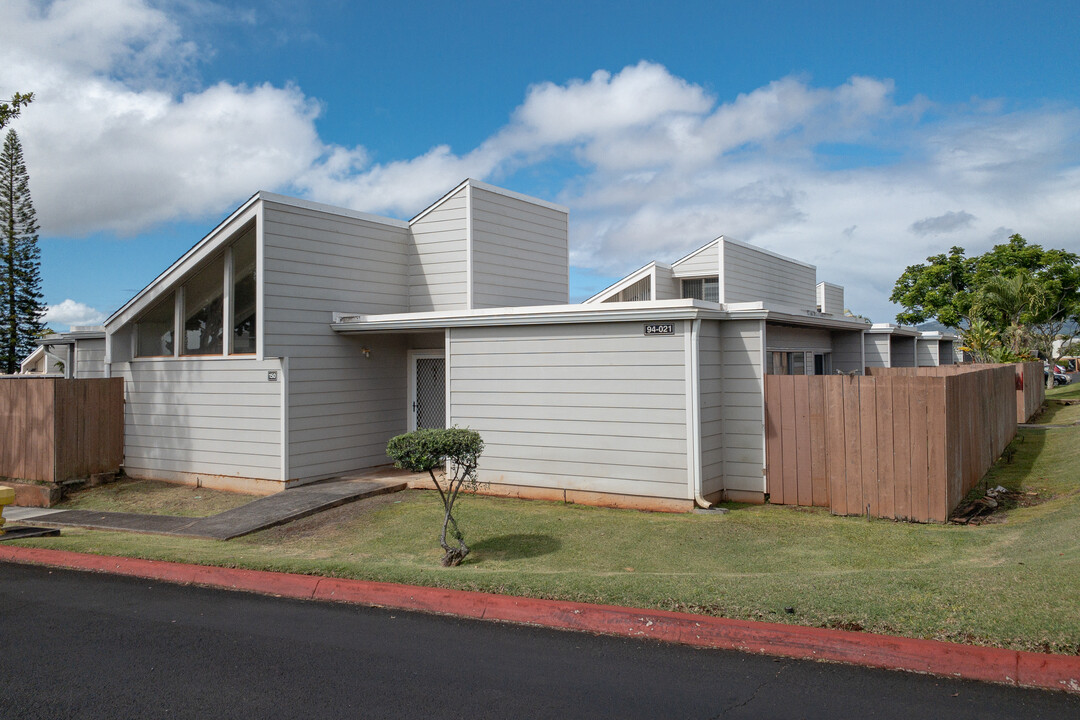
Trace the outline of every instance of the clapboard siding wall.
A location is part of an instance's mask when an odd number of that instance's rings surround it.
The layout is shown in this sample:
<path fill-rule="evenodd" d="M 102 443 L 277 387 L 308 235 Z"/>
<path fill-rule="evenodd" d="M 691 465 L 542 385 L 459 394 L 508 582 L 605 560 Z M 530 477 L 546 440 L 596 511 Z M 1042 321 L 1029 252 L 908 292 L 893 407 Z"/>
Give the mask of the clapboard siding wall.
<path fill-rule="evenodd" d="M 874 334 L 868 333 L 864 335 L 865 351 L 865 362 L 867 367 L 891 367 L 891 348 L 893 341 L 892 336 L 887 334 Z"/>
<path fill-rule="evenodd" d="M 610 323 L 451 329 L 449 345 L 450 423 L 479 431 L 487 445 L 480 463 L 480 480 L 489 483 L 679 499 L 688 498 L 685 323 L 679 323 L 673 336 L 644 336 L 641 323 Z"/>
<path fill-rule="evenodd" d="M 654 300 L 680 299 L 681 295 L 681 289 L 678 281 L 674 278 L 673 271 L 670 267 L 654 266 Z"/>
<path fill-rule="evenodd" d="M 917 358 L 917 367 L 933 367 L 938 365 L 938 354 L 939 348 L 937 339 L 918 339 L 916 346 Z"/>
<path fill-rule="evenodd" d="M 694 253 L 676 262 L 672 267 L 674 278 L 710 276 L 718 276 L 720 271 L 719 246 L 721 241 L 717 240 L 705 246 Z M 676 280 L 676 291 L 678 284 Z"/>
<path fill-rule="evenodd" d="M 568 303 L 568 218 L 565 212 L 494 192 L 478 187 L 471 187 L 472 239 L 471 255 L 474 308 L 559 304 Z"/>
<path fill-rule="evenodd" d="M 97 339 L 79 340 L 75 346 L 75 353 L 76 359 L 73 377 L 81 379 L 92 378 L 106 378 L 104 365 L 105 353 L 105 339 Z"/>
<path fill-rule="evenodd" d="M 909 336 L 893 336 L 890 345 L 890 367 L 916 367 L 916 348 L 917 338 Z"/>
<path fill-rule="evenodd" d="M 863 333 L 848 331 L 835 331 L 831 332 L 832 340 L 832 370 L 850 373 L 855 372 L 861 374 L 865 372 L 865 359 Z"/>
<path fill-rule="evenodd" d="M 723 349 L 720 378 L 723 436 L 723 486 L 725 490 L 758 493 L 764 493 L 765 483 L 763 472 L 765 463 L 764 422 L 763 323 L 755 320 L 717 321 L 719 342 Z M 704 322 L 703 327 L 714 323 Z"/>
<path fill-rule="evenodd" d="M 700 427 L 701 439 L 700 445 L 702 478 L 701 482 L 702 494 L 706 497 L 723 489 L 724 477 L 724 407 L 723 402 L 724 384 L 723 380 L 724 366 L 723 344 L 721 340 L 720 323 L 711 321 L 703 321 L 700 327 L 698 344 L 699 360 Z"/>
<path fill-rule="evenodd" d="M 281 362 L 277 359 L 261 361 L 250 359 L 182 359 L 178 360 L 141 360 L 112 364 L 112 374 L 125 379 L 125 427 L 124 438 L 125 472 L 131 476 L 171 479 L 193 474 L 206 474 L 281 481 L 281 417 L 282 399 Z M 279 371 L 279 382 L 268 381 L 268 371 Z"/>
<path fill-rule="evenodd" d="M 408 288 L 410 299 L 407 309 L 413 312 L 468 309 L 468 228 L 467 187 L 462 187 L 411 223 L 412 240 L 409 257 Z"/>
<path fill-rule="evenodd" d="M 810 350 L 827 352 L 832 350 L 832 339 L 829 330 L 771 324 L 767 324 L 766 337 L 766 349 L 771 350 L 787 350 L 791 351 Z"/>
<path fill-rule="evenodd" d="M 288 357 L 288 479 L 311 480 L 386 463 L 385 444 L 390 437 L 405 430 L 405 342 L 401 337 L 365 338 L 342 336 L 329 329 L 332 311 L 363 313 L 405 312 L 410 307 L 408 229 L 400 225 L 322 214 L 309 218 L 302 209 L 266 204 L 264 238 L 265 355 Z M 321 232 L 309 232 L 311 222 L 318 222 Z M 368 347 L 370 357 L 364 357 L 360 347 Z"/>
<path fill-rule="evenodd" d="M 763 301 L 767 303 L 812 310 L 817 305 L 816 271 L 813 266 L 804 265 L 740 243 L 726 241 L 722 243 L 723 253 L 721 260 L 722 282 L 722 301 L 728 303 Z"/>

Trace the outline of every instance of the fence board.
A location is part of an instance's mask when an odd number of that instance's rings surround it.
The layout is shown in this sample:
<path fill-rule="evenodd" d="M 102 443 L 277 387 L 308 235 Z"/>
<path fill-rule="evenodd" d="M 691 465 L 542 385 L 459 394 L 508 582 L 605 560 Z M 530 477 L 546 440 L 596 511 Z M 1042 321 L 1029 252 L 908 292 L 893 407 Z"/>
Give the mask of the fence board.
<path fill-rule="evenodd" d="M 780 386 L 781 406 L 784 415 L 780 418 L 782 442 L 783 480 L 783 494 L 786 504 L 797 504 L 798 495 L 797 490 L 797 470 L 798 462 L 797 441 L 795 429 L 794 394 L 794 376 L 780 376 Z"/>
<path fill-rule="evenodd" d="M 877 517 L 943 522 L 954 507 L 982 477 L 1014 435 L 1020 399 L 1016 369 L 1010 365 L 966 365 L 929 368 L 877 369 L 869 377 L 831 376 L 766 376 L 765 391 L 767 400 L 766 427 L 771 503 L 825 505 L 838 514 L 864 514 L 867 510 Z"/>
<path fill-rule="evenodd" d="M 780 418 L 784 415 L 780 400 L 779 383 L 770 381 L 765 383 L 766 427 L 766 469 L 767 491 L 770 496 L 770 502 L 778 504 L 785 504 L 785 497 L 783 491 L 783 473 L 782 437 L 780 429 Z"/>
<path fill-rule="evenodd" d="M 843 378 L 839 376 L 826 376 L 821 379 L 825 389 L 827 408 L 826 418 L 827 426 L 827 443 L 826 468 L 829 481 L 829 489 L 830 507 L 834 513 L 844 515 L 848 513 L 847 493 L 846 424 L 844 418 Z M 766 383 L 774 382 L 770 376 Z"/>
<path fill-rule="evenodd" d="M 809 376 L 794 376 L 794 405 L 797 465 L 796 479 L 797 485 L 797 503 L 802 506 L 811 506 L 813 502 L 812 473 L 812 455 L 810 439 Z"/>
<path fill-rule="evenodd" d="M 5 431 L 0 438 L 0 477 L 15 479 L 55 482 L 118 470 L 123 459 L 123 379 L 70 379 L 15 376 L 0 378 L 0 416 Z"/>
<path fill-rule="evenodd" d="M 870 380 L 866 382 L 859 382 L 860 421 L 862 486 L 862 504 L 859 508 L 875 517 L 879 517 L 878 478 L 878 457 L 877 418 L 878 411 L 877 403 L 876 381 Z"/>
<path fill-rule="evenodd" d="M 845 432 L 847 508 L 849 514 L 861 514 L 865 512 L 862 489 L 862 470 L 861 412 L 858 389 L 858 380 L 853 377 L 842 377 L 842 384 L 844 399 L 844 410 Z"/>
<path fill-rule="evenodd" d="M 895 517 L 894 480 L 894 467 L 895 463 L 894 450 L 893 401 L 893 382 L 877 382 L 877 403 L 875 415 L 877 437 L 878 517 Z"/>
<path fill-rule="evenodd" d="M 811 498 L 813 507 L 829 507 L 829 486 L 826 462 L 827 434 L 825 392 L 824 382 L 808 382 L 808 395 L 810 431 L 811 473 Z"/>

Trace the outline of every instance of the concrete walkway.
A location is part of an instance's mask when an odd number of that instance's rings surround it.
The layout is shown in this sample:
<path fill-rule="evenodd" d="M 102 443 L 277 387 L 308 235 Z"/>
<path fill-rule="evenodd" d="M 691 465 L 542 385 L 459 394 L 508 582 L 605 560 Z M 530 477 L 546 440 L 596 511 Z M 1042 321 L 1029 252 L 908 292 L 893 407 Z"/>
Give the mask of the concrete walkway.
<path fill-rule="evenodd" d="M 26 513 L 19 520 L 33 519 L 35 525 L 58 527 L 75 527 L 226 540 L 282 524 L 347 503 L 373 496 L 403 490 L 407 485 L 408 474 L 392 470 L 351 478 L 341 478 L 304 485 L 254 500 L 242 506 L 212 516 L 199 518 L 86 510 L 66 510 Z M 13 516 L 5 511 L 5 518 L 15 520 Z"/>

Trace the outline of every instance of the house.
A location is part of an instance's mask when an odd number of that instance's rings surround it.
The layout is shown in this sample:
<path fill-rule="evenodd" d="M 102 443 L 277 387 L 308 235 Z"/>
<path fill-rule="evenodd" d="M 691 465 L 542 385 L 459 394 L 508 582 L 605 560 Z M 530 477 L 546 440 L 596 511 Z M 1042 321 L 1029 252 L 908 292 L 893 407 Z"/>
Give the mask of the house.
<path fill-rule="evenodd" d="M 568 212 L 564 207 L 468 179 L 408 222 L 262 192 L 257 193 L 106 321 L 104 373 L 126 379 L 125 470 L 129 475 L 267 492 L 386 464 L 385 445 L 390 436 L 419 427 L 471 426 L 486 440 L 479 476 L 492 494 L 683 511 L 721 499 L 762 502 L 765 496 L 764 374 L 863 372 L 866 322 L 843 315 L 843 288 L 817 281 L 815 267 L 723 236 L 671 264 L 654 261 L 581 304 L 568 303 Z"/>
<path fill-rule="evenodd" d="M 61 375 L 67 378 L 105 378 L 105 328 L 101 326 L 73 326 L 69 332 L 48 335 L 38 340 L 39 347 L 20 363 L 20 374 L 40 374 Z"/>

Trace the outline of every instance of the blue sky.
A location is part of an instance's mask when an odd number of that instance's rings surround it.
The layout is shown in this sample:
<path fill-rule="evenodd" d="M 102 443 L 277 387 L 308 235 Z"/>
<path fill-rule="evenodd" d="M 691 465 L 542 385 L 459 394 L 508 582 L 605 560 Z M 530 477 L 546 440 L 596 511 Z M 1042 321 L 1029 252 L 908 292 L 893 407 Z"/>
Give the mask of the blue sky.
<path fill-rule="evenodd" d="M 7 0 L 0 8 L 6 41 L 0 48 L 0 95 L 33 90 L 39 98 L 14 125 L 24 142 L 42 233 L 43 277 L 53 325 L 90 322 L 117 308 L 257 189 L 267 189 L 397 217 L 409 217 L 468 175 L 571 207 L 572 297 L 578 300 L 651 259 L 671 260 L 723 233 L 818 265 L 819 277 L 846 286 L 848 307 L 881 322 L 893 319 L 888 291 L 905 266 L 957 244 L 979 253 L 1016 231 L 1040 244 L 1080 251 L 1080 42 L 1074 3 L 1041 2 L 473 3 L 366 3 L 283 0 L 256 4 L 141 0 Z"/>

